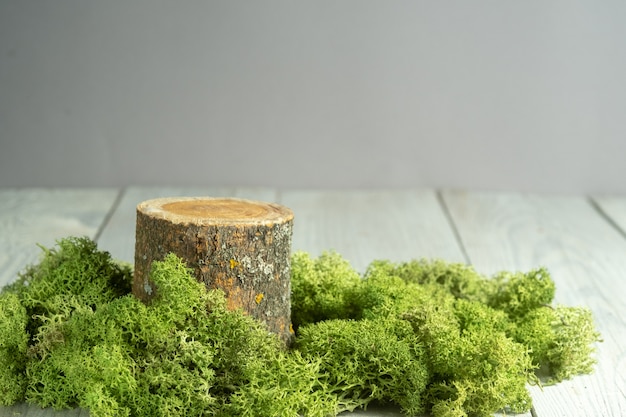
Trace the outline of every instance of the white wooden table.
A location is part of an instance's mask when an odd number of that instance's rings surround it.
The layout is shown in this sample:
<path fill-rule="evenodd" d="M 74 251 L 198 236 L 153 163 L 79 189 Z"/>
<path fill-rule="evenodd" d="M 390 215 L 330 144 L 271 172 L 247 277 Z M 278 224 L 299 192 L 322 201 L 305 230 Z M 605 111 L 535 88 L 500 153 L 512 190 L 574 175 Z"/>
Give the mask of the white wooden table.
<path fill-rule="evenodd" d="M 615 197 L 423 190 L 331 191 L 280 190 L 265 188 L 159 188 L 133 187 L 125 189 L 0 189 L 0 286 L 10 283 L 22 268 L 38 259 L 40 249 L 35 245 L 53 246 L 55 239 L 73 235 L 87 235 L 97 240 L 100 248 L 110 251 L 114 258 L 133 262 L 136 205 L 143 200 L 164 196 L 192 195 L 197 196 L 232 196 L 282 203 L 295 212 L 293 250 L 304 250 L 316 255 L 327 249 L 334 249 L 346 257 L 361 272 L 372 259 L 407 260 L 424 257 L 472 263 L 480 272 L 491 273 L 501 270 L 525 270 L 546 265 L 557 284 L 556 302 L 587 306 L 593 310 L 597 326 L 605 341 L 598 346 L 596 371 L 593 375 L 582 376 L 542 390 L 531 388 L 535 408 L 526 417 L 587 416 L 626 417 L 626 289 L 626 197 Z M 24 405 L 0 408 L 0 416 L 88 416 L 85 410 L 55 412 Z M 384 416 L 398 415 L 391 410 L 370 410 L 353 415 Z"/>

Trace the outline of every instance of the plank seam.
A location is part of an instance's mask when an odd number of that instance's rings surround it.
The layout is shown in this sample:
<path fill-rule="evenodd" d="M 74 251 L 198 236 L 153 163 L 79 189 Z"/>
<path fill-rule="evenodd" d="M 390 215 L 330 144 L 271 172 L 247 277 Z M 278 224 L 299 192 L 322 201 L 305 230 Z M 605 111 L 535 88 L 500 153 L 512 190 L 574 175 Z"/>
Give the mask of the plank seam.
<path fill-rule="evenodd" d="M 537 413 L 534 406 L 532 406 L 530 410 L 531 417 L 538 417 Z"/>
<path fill-rule="evenodd" d="M 126 192 L 126 187 L 122 187 L 118 192 L 116 197 L 113 203 L 107 212 L 103 220 L 95 234 L 93 239 L 96 243 L 101 236 L 105 228 L 106 228 L 114 214 L 118 208 L 122 200 L 122 199 Z"/>
<path fill-rule="evenodd" d="M 623 229 L 602 207 L 593 197 L 588 197 L 587 200 L 592 207 L 600 216 L 605 221 L 614 229 L 624 238 L 626 239 L 626 230 Z"/>
<path fill-rule="evenodd" d="M 441 190 L 437 190 L 436 193 L 437 199 L 442 210 L 451 229 L 456 240 L 464 260 L 467 265 L 471 264 L 470 259 L 458 228 L 456 222 L 455 222 L 447 204 L 446 205 L 445 199 Z"/>

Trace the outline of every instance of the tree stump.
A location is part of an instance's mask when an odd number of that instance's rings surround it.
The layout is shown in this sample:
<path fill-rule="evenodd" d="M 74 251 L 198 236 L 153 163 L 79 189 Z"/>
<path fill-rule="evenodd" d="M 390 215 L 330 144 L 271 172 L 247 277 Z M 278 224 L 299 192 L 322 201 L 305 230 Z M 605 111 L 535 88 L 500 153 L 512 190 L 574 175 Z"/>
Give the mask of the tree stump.
<path fill-rule="evenodd" d="M 135 265 L 133 294 L 146 303 L 155 292 L 149 277 L 151 264 L 155 260 L 161 260 L 171 252 L 182 258 L 194 272 L 197 279 L 205 284 L 207 288 L 219 288 L 225 292 L 229 309 L 241 309 L 248 314 L 267 324 L 268 328 L 288 344 L 293 336 L 290 314 L 290 260 L 293 214 L 291 210 L 281 205 L 233 198 L 178 197 L 153 199 L 140 203 L 137 207 Z"/>

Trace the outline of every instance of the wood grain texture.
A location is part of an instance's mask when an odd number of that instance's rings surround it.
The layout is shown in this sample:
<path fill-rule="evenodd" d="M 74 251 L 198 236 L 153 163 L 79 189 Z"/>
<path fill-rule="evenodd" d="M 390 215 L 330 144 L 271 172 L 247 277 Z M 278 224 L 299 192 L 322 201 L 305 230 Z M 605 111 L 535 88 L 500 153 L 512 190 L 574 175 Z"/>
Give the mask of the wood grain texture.
<path fill-rule="evenodd" d="M 37 243 L 50 247 L 56 239 L 72 235 L 85 235 L 94 238 L 103 224 L 104 229 L 99 232 L 98 247 L 111 252 L 113 258 L 133 262 L 135 241 L 135 212 L 137 203 L 152 198 L 171 196 L 228 196 L 275 202 L 278 194 L 274 189 L 258 188 L 208 187 L 132 187 L 123 192 L 119 189 L 0 189 L 0 287 L 13 280 L 17 272 L 36 260 L 40 252 Z M 19 404 L 11 407 L 0 407 L 0 417 L 85 417 L 90 414 L 85 410 L 65 410 L 57 411 L 24 404 Z M 108 221 L 104 224 L 109 210 L 113 210 Z M 117 198 L 121 192 L 121 198 Z"/>
<path fill-rule="evenodd" d="M 41 251 L 37 244 L 47 247 L 53 246 L 56 240 L 68 236 L 86 236 L 94 238 L 104 221 L 116 198 L 118 190 L 114 189 L 0 189 L 0 287 L 14 280 L 17 273 L 27 265 L 36 261 Z"/>
<path fill-rule="evenodd" d="M 291 303 L 290 269 L 293 211 L 279 204 L 253 200 L 217 197 L 168 197 L 144 201 L 137 206 L 136 239 L 133 286 L 133 294 L 147 304 L 158 294 L 150 273 L 154 261 L 161 261 L 171 252 L 182 259 L 198 281 L 204 283 L 207 289 L 220 289 L 225 293 L 227 307 L 231 310 L 241 309 L 249 315 L 262 322 L 288 346 L 293 339 L 294 333 L 291 323 Z"/>
<path fill-rule="evenodd" d="M 612 196 L 596 196 L 591 199 L 592 203 L 596 205 L 601 214 L 605 216 L 613 223 L 616 228 L 621 231 L 623 235 L 626 235 L 626 197 Z"/>
<path fill-rule="evenodd" d="M 305 250 L 315 256 L 326 250 L 335 250 L 349 260 L 359 272 L 364 272 L 368 264 L 375 259 L 388 259 L 394 261 L 406 261 L 414 259 L 435 257 L 457 262 L 464 262 L 464 258 L 453 232 L 434 192 L 430 190 L 381 191 L 286 191 L 281 194 L 280 203 L 290 207 L 295 213 L 294 225 L 293 250 Z"/>
<path fill-rule="evenodd" d="M 12 190 L 2 189 L 0 195 L 0 287 L 12 281 L 26 265 L 36 262 L 41 251 L 36 245 L 40 244 L 47 247 L 53 246 L 56 240 L 68 236 L 86 236 L 94 238 L 103 224 L 119 193 L 118 189 L 22 189 Z M 0 417 L 85 417 L 90 414 L 85 410 L 69 410 L 57 411 L 24 404 L 20 404 L 10 407 L 0 407 Z"/>
<path fill-rule="evenodd" d="M 431 190 L 323 191 L 282 191 L 279 202 L 291 208 L 295 213 L 293 242 L 294 250 L 303 250 L 317 256 L 325 250 L 333 249 L 348 259 L 359 272 L 363 272 L 373 259 L 388 259 L 399 262 L 419 258 L 439 258 L 454 262 L 464 262 L 464 255 L 435 192 Z M 374 406 L 365 410 L 343 413 L 342 416 L 383 417 L 399 417 L 403 414 L 392 408 Z M 518 417 L 531 417 L 529 412 Z"/>
<path fill-rule="evenodd" d="M 135 240 L 136 206 L 143 201 L 155 198 L 167 197 L 188 196 L 235 197 L 271 202 L 275 202 L 277 198 L 277 193 L 274 189 L 258 188 L 211 187 L 132 187 L 125 190 L 114 213 L 99 237 L 98 244 L 101 249 L 109 251 L 114 258 L 132 263 L 134 262 Z"/>
<path fill-rule="evenodd" d="M 70 235 L 96 235 L 110 208 L 116 201 L 115 210 L 99 235 L 99 247 L 110 251 L 115 258 L 132 262 L 134 254 L 135 208 L 139 202 L 152 198 L 170 196 L 229 196 L 281 203 L 294 210 L 293 247 L 317 254 L 332 247 L 345 256 L 362 272 L 372 259 L 383 258 L 400 261 L 423 257 L 436 257 L 451 261 L 464 262 L 463 249 L 480 272 L 491 273 L 500 270 L 526 270 L 542 265 L 550 270 L 557 284 L 557 301 L 569 305 L 584 305 L 591 308 L 605 340 L 599 347 L 597 368 L 593 375 L 578 377 L 553 387 L 532 391 L 537 417 L 574 416 L 605 416 L 614 417 L 626 415 L 626 391 L 624 382 L 626 355 L 623 341 L 626 281 L 626 240 L 613 224 L 623 225 L 626 220 L 626 198 L 594 199 L 610 219 L 603 217 L 585 197 L 547 196 L 501 193 L 442 192 L 444 208 L 432 190 L 377 191 L 315 191 L 198 187 L 134 187 L 126 190 L 120 199 L 116 200 L 117 190 L 0 190 L 0 279 L 13 276 L 27 264 L 35 260 L 39 252 L 34 242 L 50 245 L 58 238 Z M 32 406 L 0 407 L 0 417 L 87 416 L 85 410 L 51 411 Z M 347 416 L 401 416 L 392 409 L 372 408 L 368 410 L 343 414 Z M 447 209 L 464 246 L 460 247 L 446 214 Z"/>
<path fill-rule="evenodd" d="M 556 303 L 585 306 L 591 309 L 604 341 L 598 346 L 596 371 L 591 375 L 578 377 L 555 386 L 532 390 L 537 417 L 570 416 L 606 416 L 616 417 L 626 415 L 626 347 L 621 336 L 626 326 L 624 315 L 626 304 L 623 295 L 626 291 L 626 241 L 620 233 L 596 211 L 585 197 L 523 195 L 508 193 L 487 193 L 445 192 L 443 196 L 471 262 L 480 272 L 491 273 L 501 270 L 526 270 L 541 266 L 547 267 L 556 283 Z"/>

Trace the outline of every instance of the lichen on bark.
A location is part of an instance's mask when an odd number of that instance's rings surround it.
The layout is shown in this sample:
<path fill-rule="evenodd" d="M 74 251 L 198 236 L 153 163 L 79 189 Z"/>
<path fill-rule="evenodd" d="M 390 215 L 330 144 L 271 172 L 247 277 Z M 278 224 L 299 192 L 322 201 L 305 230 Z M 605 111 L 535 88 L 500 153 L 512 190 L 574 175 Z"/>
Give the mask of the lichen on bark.
<path fill-rule="evenodd" d="M 271 332 L 277 333 L 286 344 L 292 340 L 290 298 L 290 261 L 293 214 L 287 208 L 267 203 L 225 199 L 159 199 L 143 202 L 137 209 L 134 294 L 148 303 L 154 286 L 149 282 L 149 270 L 153 261 L 162 259 L 170 252 L 182 258 L 193 271 L 197 279 L 205 284 L 208 289 L 218 288 L 224 291 L 231 309 L 240 309 L 266 324 Z M 203 218 L 201 207 L 208 207 L 207 214 L 211 212 L 211 205 L 218 207 L 223 218 Z M 179 211 L 173 214 L 166 211 L 162 207 L 175 207 Z M 229 211 L 243 214 L 238 219 Z M 189 212 L 195 217 L 188 217 Z M 262 299 L 257 298 L 262 293 Z"/>

